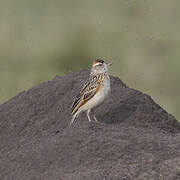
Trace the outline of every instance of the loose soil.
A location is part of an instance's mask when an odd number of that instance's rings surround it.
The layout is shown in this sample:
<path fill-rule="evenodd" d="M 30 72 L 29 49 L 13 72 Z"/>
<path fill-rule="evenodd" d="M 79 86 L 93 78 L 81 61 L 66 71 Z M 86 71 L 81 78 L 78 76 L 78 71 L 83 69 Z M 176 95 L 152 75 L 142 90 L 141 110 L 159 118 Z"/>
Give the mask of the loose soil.
<path fill-rule="evenodd" d="M 58 76 L 52 80 L 38 85 L 29 90 L 23 92 L 0 106 L 0 179 L 3 180 L 180 180 L 180 123 L 171 115 L 154 102 L 150 96 L 128 87 L 118 77 L 111 77 L 112 92 L 101 106 L 97 107 L 91 114 L 95 114 L 100 123 L 94 122 L 89 123 L 84 112 L 77 118 L 72 126 L 69 126 L 71 118 L 71 105 L 73 100 L 88 77 L 89 71 L 81 71 L 79 72 L 71 73 L 66 76 L 60 77 Z"/>

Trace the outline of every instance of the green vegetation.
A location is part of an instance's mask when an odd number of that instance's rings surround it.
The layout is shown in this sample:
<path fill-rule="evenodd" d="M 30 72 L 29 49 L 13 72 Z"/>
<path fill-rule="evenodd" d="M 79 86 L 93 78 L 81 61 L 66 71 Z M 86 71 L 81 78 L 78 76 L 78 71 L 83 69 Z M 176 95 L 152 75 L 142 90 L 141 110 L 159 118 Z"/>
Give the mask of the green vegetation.
<path fill-rule="evenodd" d="M 93 58 L 101 57 L 114 63 L 111 70 L 112 75 L 118 76 L 130 86 L 140 90 L 151 95 L 153 99 L 169 112 L 176 116 L 180 120 L 180 100 L 179 96 L 180 86 L 179 82 L 180 72 L 180 10 L 179 12 L 180 2 L 177 0 L 168 1 L 160 0 L 153 1 L 125 0 L 82 1 L 64 0 L 55 0 L 51 1 L 43 0 L 33 0 L 29 1 L 17 0 L 8 0 L 1 3 L 0 10 L 0 101 L 1 104 L 21 91 L 28 89 L 41 82 L 51 79 L 57 75 L 62 75 L 66 73 L 84 68 L 90 68 Z"/>

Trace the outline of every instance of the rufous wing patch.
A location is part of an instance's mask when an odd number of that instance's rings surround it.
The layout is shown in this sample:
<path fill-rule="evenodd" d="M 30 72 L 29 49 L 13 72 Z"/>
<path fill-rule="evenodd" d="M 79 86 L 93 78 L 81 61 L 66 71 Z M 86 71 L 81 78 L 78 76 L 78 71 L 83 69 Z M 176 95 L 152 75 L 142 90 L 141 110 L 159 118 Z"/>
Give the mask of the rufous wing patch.
<path fill-rule="evenodd" d="M 74 108 L 73 114 L 75 114 L 81 106 L 85 105 L 91 98 L 93 98 L 96 93 L 101 90 L 101 86 L 98 86 L 95 90 L 85 94 L 84 95 L 79 103 L 80 104 L 76 104 L 78 105 Z"/>

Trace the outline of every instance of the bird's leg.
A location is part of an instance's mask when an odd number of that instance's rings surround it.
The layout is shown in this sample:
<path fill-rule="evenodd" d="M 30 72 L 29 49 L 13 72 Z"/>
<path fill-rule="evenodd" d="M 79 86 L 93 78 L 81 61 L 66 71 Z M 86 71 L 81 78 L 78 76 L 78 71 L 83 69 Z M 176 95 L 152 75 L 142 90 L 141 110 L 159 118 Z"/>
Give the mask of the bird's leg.
<path fill-rule="evenodd" d="M 91 118 L 90 118 L 89 114 L 91 110 L 89 108 L 87 111 L 87 115 L 89 122 L 91 122 Z"/>
<path fill-rule="evenodd" d="M 99 122 L 96 117 L 95 114 L 93 117 L 96 122 Z"/>

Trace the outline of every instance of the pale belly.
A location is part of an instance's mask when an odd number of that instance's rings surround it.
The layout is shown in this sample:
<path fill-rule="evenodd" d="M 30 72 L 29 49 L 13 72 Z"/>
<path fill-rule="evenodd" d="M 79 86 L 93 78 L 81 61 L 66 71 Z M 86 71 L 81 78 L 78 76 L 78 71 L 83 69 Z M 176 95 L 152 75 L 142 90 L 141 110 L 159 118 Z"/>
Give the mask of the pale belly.
<path fill-rule="evenodd" d="M 91 99 L 85 104 L 80 108 L 80 111 L 85 111 L 89 109 L 91 109 L 101 104 L 107 96 L 110 91 L 110 81 L 111 80 L 107 79 L 107 82 L 106 82 L 104 87 Z"/>

